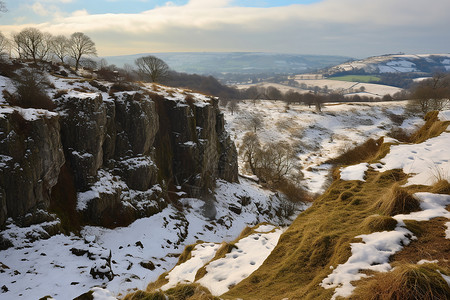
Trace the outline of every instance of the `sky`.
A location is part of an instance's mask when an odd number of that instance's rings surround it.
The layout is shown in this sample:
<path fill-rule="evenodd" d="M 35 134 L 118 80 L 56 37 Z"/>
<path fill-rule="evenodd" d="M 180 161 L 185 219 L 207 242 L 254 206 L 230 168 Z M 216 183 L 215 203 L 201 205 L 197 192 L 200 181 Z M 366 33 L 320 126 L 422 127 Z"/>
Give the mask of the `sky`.
<path fill-rule="evenodd" d="M 252 51 L 303 54 L 340 55 L 361 58 L 370 56 L 403 52 L 411 54 L 426 53 L 450 53 L 450 20 L 448 16 L 450 1 L 446 0 L 305 0 L 301 1 L 279 0 L 83 0 L 5 0 L 8 11 L 0 14 L 0 30 L 6 37 L 27 27 L 35 27 L 45 32 L 67 35 L 80 31 L 90 36 L 95 43 L 100 56 L 164 52 Z"/>

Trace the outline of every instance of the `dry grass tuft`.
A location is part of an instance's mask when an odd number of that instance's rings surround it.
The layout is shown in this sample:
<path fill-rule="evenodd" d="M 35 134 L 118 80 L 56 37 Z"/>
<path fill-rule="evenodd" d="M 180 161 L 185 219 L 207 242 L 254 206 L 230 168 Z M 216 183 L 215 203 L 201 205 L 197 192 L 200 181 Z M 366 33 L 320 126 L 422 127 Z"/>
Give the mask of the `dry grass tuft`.
<path fill-rule="evenodd" d="M 432 186 L 431 191 L 432 193 L 445 194 L 449 194 L 450 196 L 450 184 L 448 180 L 439 180 Z"/>
<path fill-rule="evenodd" d="M 390 189 L 387 194 L 388 195 L 383 196 L 375 203 L 375 207 L 380 210 L 383 215 L 393 216 L 399 214 L 405 214 L 420 210 L 420 206 L 419 201 L 415 198 L 406 190 L 400 187 L 399 184 L 394 184 Z"/>
<path fill-rule="evenodd" d="M 196 284 L 180 284 L 175 287 L 170 289 L 165 292 L 169 299 L 177 300 L 192 299 L 200 300 L 219 299 L 219 298 L 213 296 L 208 289 L 200 285 Z"/>
<path fill-rule="evenodd" d="M 138 291 L 137 292 L 131 293 L 125 296 L 122 300 L 165 300 L 167 299 L 163 292 L 159 291 L 152 292 Z"/>
<path fill-rule="evenodd" d="M 369 232 L 373 233 L 374 232 L 391 231 L 395 229 L 397 225 L 397 221 L 396 220 L 389 216 L 376 215 L 372 215 L 366 218 L 365 218 L 363 222 L 362 221 L 362 226 L 366 228 Z"/>
<path fill-rule="evenodd" d="M 379 152 L 380 148 L 383 143 L 383 138 L 377 139 L 379 140 L 370 139 L 364 143 L 351 149 L 347 150 L 343 153 L 334 159 L 330 159 L 327 163 L 338 165 L 351 165 L 356 164 L 367 161 L 375 156 Z"/>
<path fill-rule="evenodd" d="M 433 111 L 428 113 L 424 118 L 426 122 L 417 132 L 412 135 L 411 140 L 414 143 L 421 143 L 430 138 L 438 136 L 445 131 L 450 123 L 450 121 L 446 121 L 444 122 L 439 120 L 438 115 L 439 111 Z"/>
<path fill-rule="evenodd" d="M 449 274 L 448 270 L 443 269 L 434 264 L 426 264 L 420 265 L 403 263 L 396 266 L 391 272 L 383 273 L 378 273 L 371 278 L 361 283 L 355 290 L 351 299 L 378 300 L 382 300 L 395 299 L 399 300 L 408 299 L 434 300 L 449 299 L 450 293 L 450 287 L 439 272 Z"/>

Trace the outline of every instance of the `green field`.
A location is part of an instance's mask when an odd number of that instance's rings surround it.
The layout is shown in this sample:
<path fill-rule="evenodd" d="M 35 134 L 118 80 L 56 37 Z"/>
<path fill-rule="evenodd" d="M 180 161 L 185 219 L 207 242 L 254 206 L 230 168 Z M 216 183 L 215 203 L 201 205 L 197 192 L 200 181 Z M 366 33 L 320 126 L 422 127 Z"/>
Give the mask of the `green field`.
<path fill-rule="evenodd" d="M 345 76 L 330 77 L 327 79 L 342 81 L 361 82 L 365 83 L 372 82 L 380 81 L 380 79 L 378 76 L 366 75 L 347 75 Z"/>

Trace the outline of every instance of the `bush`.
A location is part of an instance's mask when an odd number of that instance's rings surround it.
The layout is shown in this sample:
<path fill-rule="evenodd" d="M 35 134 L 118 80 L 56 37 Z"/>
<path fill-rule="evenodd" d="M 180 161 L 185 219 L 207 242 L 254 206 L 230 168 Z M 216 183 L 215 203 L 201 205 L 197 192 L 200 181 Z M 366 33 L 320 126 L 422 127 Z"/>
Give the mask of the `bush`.
<path fill-rule="evenodd" d="M 113 84 L 110 89 L 109 92 L 110 95 L 115 93 L 118 92 L 128 91 L 132 91 L 136 90 L 135 86 L 134 86 L 131 84 L 123 82 L 119 82 Z"/>
<path fill-rule="evenodd" d="M 64 95 L 68 93 L 68 90 L 62 89 L 58 90 L 54 95 L 53 98 L 55 99 L 59 98 Z"/>
<path fill-rule="evenodd" d="M 96 80 L 92 80 L 88 82 L 90 83 L 89 84 L 94 87 L 103 92 L 108 92 L 108 87 L 105 86 L 101 84 L 97 81 Z"/>
<path fill-rule="evenodd" d="M 42 74 L 35 70 L 22 70 L 19 75 L 15 79 L 16 93 L 12 104 L 19 106 L 23 108 L 33 108 L 53 110 L 55 107 L 55 105 L 45 92 L 45 88 L 49 85 L 47 78 Z"/>

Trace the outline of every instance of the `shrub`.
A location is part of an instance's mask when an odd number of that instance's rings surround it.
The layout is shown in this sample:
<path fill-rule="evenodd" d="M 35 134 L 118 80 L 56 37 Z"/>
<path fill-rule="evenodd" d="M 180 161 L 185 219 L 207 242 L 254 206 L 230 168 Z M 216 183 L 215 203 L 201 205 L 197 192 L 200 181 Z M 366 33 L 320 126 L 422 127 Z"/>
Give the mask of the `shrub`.
<path fill-rule="evenodd" d="M 393 138 L 401 142 L 407 143 L 411 142 L 411 134 L 408 133 L 408 132 L 401 128 L 397 127 L 393 127 L 387 135 L 388 136 Z"/>
<path fill-rule="evenodd" d="M 134 91 L 136 88 L 132 85 L 128 83 L 122 82 L 119 82 L 115 83 L 110 87 L 109 94 L 112 94 L 117 92 L 130 91 Z"/>
<path fill-rule="evenodd" d="M 90 83 L 89 84 L 94 87 L 103 92 L 108 92 L 108 87 L 105 86 L 101 84 L 97 81 L 96 80 L 92 80 L 88 82 Z"/>
<path fill-rule="evenodd" d="M 59 98 L 64 95 L 68 93 L 68 90 L 62 89 L 58 90 L 54 95 L 53 98 L 55 99 Z"/>
<path fill-rule="evenodd" d="M 16 92 L 14 101 L 13 105 L 19 106 L 23 108 L 38 108 L 52 110 L 55 108 L 55 105 L 45 92 L 45 88 L 49 83 L 47 79 L 44 75 L 40 73 L 35 70 L 23 70 L 15 79 Z"/>

